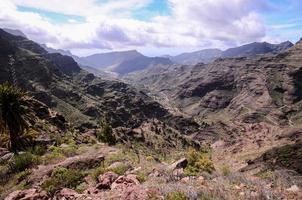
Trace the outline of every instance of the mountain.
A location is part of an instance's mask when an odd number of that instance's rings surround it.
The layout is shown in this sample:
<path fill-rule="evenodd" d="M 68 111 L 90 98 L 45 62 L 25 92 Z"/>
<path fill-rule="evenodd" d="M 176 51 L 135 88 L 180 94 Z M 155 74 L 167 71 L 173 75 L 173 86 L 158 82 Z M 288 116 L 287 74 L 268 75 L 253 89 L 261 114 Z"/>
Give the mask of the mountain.
<path fill-rule="evenodd" d="M 73 57 L 77 58 L 78 58 L 78 57 L 74 55 L 68 50 L 56 49 L 48 47 L 44 44 L 39 45 L 44 48 L 48 53 L 60 53 L 58 54 L 69 56 L 75 58 Z"/>
<path fill-rule="evenodd" d="M 169 57 L 173 62 L 181 64 L 196 64 L 201 62 L 205 63 L 209 63 L 213 61 L 221 56 L 222 51 L 218 49 L 205 49 L 199 51 L 188 53 L 183 53 L 179 55 L 175 56 L 169 56 Z"/>
<path fill-rule="evenodd" d="M 272 44 L 265 42 L 261 42 L 263 43 L 256 42 L 237 47 L 228 49 L 224 51 L 222 51 L 218 49 L 207 49 L 190 53 L 185 53 L 175 56 L 169 56 L 170 59 L 174 62 L 180 64 L 187 64 L 208 63 L 213 62 L 215 59 L 220 58 L 244 57 L 248 57 L 258 55 L 272 53 L 270 54 L 274 54 L 281 53 L 294 45 L 290 42 L 288 41 L 278 44 Z"/>
<path fill-rule="evenodd" d="M 98 54 L 94 54 L 86 57 L 79 57 L 74 55 L 69 51 L 58 49 L 48 48 L 45 44 L 41 46 L 50 53 L 58 53 L 72 57 L 82 68 L 96 75 L 109 79 L 115 79 L 117 75 L 123 75 L 138 71 L 143 70 L 151 66 L 160 65 L 169 65 L 173 63 L 167 58 L 157 57 L 148 57 L 143 55 L 135 50 L 118 52 L 114 52 Z"/>
<path fill-rule="evenodd" d="M 122 137 L 127 139 L 128 135 L 133 128 L 137 128 L 146 123 L 150 123 L 156 121 L 161 124 L 165 124 L 163 130 L 169 129 L 174 138 L 184 139 L 184 136 L 193 134 L 197 137 L 203 138 L 202 134 L 207 138 L 215 138 L 215 133 L 210 133 L 206 135 L 200 130 L 200 126 L 190 118 L 185 118 L 179 115 L 175 115 L 166 109 L 143 92 L 124 83 L 117 81 L 101 79 L 85 71 L 75 62 L 73 58 L 57 53 L 49 53 L 39 45 L 22 37 L 14 36 L 5 32 L 0 29 L 0 43 L 1 47 L 0 54 L 0 84 L 7 81 L 12 82 L 11 71 L 9 67 L 10 57 L 14 58 L 14 66 L 18 85 L 32 94 L 34 98 L 44 103 L 52 109 L 60 113 L 72 124 L 82 131 L 91 128 L 97 127 L 100 120 L 106 118 Z M 168 135 L 163 135 L 163 137 L 172 137 Z M 171 143 L 164 139 L 161 141 Z"/>
<path fill-rule="evenodd" d="M 226 51 L 223 51 L 221 57 L 225 58 L 236 57 L 254 56 L 255 55 L 271 53 L 274 54 L 280 53 L 284 51 L 293 46 L 293 45 L 291 42 L 287 41 L 279 44 L 272 44 L 265 42 L 262 43 L 256 42 L 238 47 L 234 48 L 227 49 Z"/>
<path fill-rule="evenodd" d="M 99 70 L 115 72 L 121 75 L 127 74 L 133 72 L 142 70 L 155 65 L 169 65 L 173 63 L 167 58 L 155 57 L 148 57 L 143 55 L 135 50 L 130 50 L 132 51 L 112 52 L 108 53 L 96 54 L 89 56 L 85 57 L 81 57 L 79 61 L 80 64 L 88 66 L 93 67 Z"/>
<path fill-rule="evenodd" d="M 22 32 L 20 30 L 14 29 L 3 28 L 4 31 L 11 34 L 16 36 L 20 36 L 26 38 L 27 36 Z"/>
<path fill-rule="evenodd" d="M 302 140 L 302 129 L 301 125 L 302 119 L 302 90 L 301 86 L 302 76 L 302 38 L 296 45 L 278 54 L 268 54 L 255 56 L 232 58 L 220 58 L 209 64 L 200 64 L 188 66 L 178 65 L 148 69 L 125 77 L 128 82 L 144 89 L 159 102 L 177 113 L 192 117 L 199 123 L 206 123 L 211 127 L 216 125 L 215 131 L 219 136 L 221 141 L 215 147 L 217 161 L 229 159 L 236 169 L 247 165 L 246 158 L 264 161 L 263 167 L 268 166 L 261 156 L 261 152 L 265 152 L 274 147 L 280 147 L 297 142 Z M 250 51 L 242 52 L 246 55 Z M 245 160 L 238 159 L 242 156 Z"/>

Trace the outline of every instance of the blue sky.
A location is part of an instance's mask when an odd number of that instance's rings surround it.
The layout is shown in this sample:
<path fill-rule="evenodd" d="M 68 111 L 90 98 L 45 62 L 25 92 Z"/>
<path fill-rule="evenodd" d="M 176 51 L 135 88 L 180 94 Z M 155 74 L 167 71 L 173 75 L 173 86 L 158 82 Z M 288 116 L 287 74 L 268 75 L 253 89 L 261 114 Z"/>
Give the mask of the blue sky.
<path fill-rule="evenodd" d="M 137 49 L 148 55 L 177 54 L 186 51 L 191 51 L 208 48 L 219 48 L 223 49 L 256 41 L 266 41 L 275 43 L 287 40 L 295 42 L 302 37 L 302 0 L 187 0 L 51 0 L 1 0 L 0 9 L 0 27 L 20 29 L 31 39 L 54 48 L 68 49 L 79 55 L 84 55 L 99 52 L 121 50 Z"/>
<path fill-rule="evenodd" d="M 48 11 L 35 8 L 22 6 L 18 6 L 18 11 L 23 12 L 37 13 L 38 14 L 46 18 L 52 23 L 57 24 L 61 24 L 73 22 L 83 23 L 86 21 L 85 18 L 85 17 L 77 15 L 69 15 L 53 12 Z"/>

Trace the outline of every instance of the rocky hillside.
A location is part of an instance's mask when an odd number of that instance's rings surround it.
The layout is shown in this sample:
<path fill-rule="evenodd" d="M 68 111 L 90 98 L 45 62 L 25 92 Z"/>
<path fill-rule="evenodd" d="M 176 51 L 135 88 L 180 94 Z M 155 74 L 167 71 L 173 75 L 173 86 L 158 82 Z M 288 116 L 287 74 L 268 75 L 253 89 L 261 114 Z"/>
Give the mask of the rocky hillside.
<path fill-rule="evenodd" d="M 37 44 L 22 37 L 16 37 L 1 30 L 0 35 L 1 50 L 0 51 L 0 82 L 12 81 L 10 62 L 12 62 L 16 75 L 17 81 L 19 86 L 31 92 L 34 97 L 65 116 L 67 120 L 77 127 L 83 130 L 96 127 L 101 119 L 105 118 L 110 121 L 113 128 L 124 127 L 122 134 L 127 134 L 131 129 L 140 127 L 143 123 L 157 120 L 166 125 L 164 129 L 171 129 L 171 134 L 177 135 L 181 138 L 186 135 L 193 135 L 202 138 L 214 138 L 215 134 L 211 132 L 210 135 L 202 133 L 198 124 L 188 118 L 171 114 L 170 112 L 143 92 L 136 89 L 122 82 L 104 80 L 93 75 L 81 69 L 75 61 L 71 57 L 62 55 L 57 53 L 49 53 Z M 168 134 L 163 137 L 169 137 Z"/>
<path fill-rule="evenodd" d="M 228 108 L 229 110 L 236 111 L 236 115 L 242 106 L 251 111 L 260 110 L 273 107 L 278 108 L 285 106 L 292 106 L 301 100 L 299 84 L 297 84 L 299 77 L 300 67 L 296 59 L 299 59 L 301 42 L 299 42 L 291 49 L 275 56 L 261 56 L 250 58 L 244 57 L 220 59 L 211 64 L 200 64 L 193 66 L 185 66 L 177 65 L 166 67 L 160 67 L 148 70 L 128 76 L 128 80 L 146 87 L 150 89 L 153 93 L 157 95 L 161 93 L 174 103 L 186 114 L 197 116 L 205 116 L 206 113 Z"/>
<path fill-rule="evenodd" d="M 200 64 L 193 66 L 184 66 L 178 65 L 147 70 L 127 77 L 127 81 L 142 87 L 158 101 L 171 108 L 174 112 L 193 117 L 200 123 L 205 123 L 210 126 L 216 126 L 215 130 L 219 135 L 221 140 L 214 144 L 217 154 L 217 162 L 229 157 L 234 168 L 238 169 L 245 166 L 247 159 L 254 159 L 270 148 L 293 143 L 301 140 L 301 125 L 302 115 L 301 108 L 302 104 L 301 81 L 302 39 L 295 46 L 284 52 L 276 55 L 266 55 L 262 56 L 219 59 L 210 64 Z"/>

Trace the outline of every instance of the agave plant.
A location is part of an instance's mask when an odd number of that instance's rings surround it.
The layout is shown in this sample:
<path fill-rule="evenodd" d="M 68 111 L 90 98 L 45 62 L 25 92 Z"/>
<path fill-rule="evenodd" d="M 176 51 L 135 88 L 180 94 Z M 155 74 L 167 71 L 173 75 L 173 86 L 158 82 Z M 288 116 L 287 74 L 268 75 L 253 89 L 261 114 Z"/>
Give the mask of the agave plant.
<path fill-rule="evenodd" d="M 28 145 L 30 141 L 23 137 L 23 134 L 27 132 L 30 126 L 29 121 L 33 119 L 34 115 L 30 107 L 30 102 L 31 98 L 29 97 L 27 93 L 18 88 L 13 86 L 8 83 L 3 83 L 5 84 L 0 84 L 0 133 L 7 133 L 9 136 L 10 145 L 10 150 L 16 153 L 20 150 L 24 149 Z"/>

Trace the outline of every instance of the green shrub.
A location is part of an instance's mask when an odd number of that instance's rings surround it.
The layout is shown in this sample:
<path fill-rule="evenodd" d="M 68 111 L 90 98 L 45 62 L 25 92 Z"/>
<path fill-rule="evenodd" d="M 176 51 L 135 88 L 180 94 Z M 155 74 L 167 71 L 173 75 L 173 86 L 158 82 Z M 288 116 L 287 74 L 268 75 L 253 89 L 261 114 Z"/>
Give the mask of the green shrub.
<path fill-rule="evenodd" d="M 74 136 L 75 134 L 71 132 L 68 132 L 63 135 L 61 135 L 57 134 L 53 136 L 54 141 L 55 139 L 55 143 L 56 145 L 67 144 L 74 144 L 75 142 L 75 136 Z"/>
<path fill-rule="evenodd" d="M 225 176 L 229 175 L 231 171 L 230 170 L 229 166 L 227 165 L 223 165 L 221 169 L 223 175 Z"/>
<path fill-rule="evenodd" d="M 49 149 L 53 154 L 58 155 L 63 155 L 69 157 L 73 156 L 77 154 L 77 148 L 76 144 L 72 143 L 70 144 L 69 144 L 65 146 L 51 146 Z"/>
<path fill-rule="evenodd" d="M 178 191 L 174 192 L 172 192 L 167 195 L 165 199 L 166 200 L 187 200 L 189 199 L 184 192 Z"/>
<path fill-rule="evenodd" d="M 94 169 L 91 174 L 92 178 L 93 177 L 96 181 L 100 175 L 105 173 L 109 171 L 113 172 L 119 175 L 124 175 L 127 170 L 128 170 L 130 166 L 125 164 L 126 165 L 120 165 L 116 167 L 113 168 L 103 167 L 102 166 Z"/>
<path fill-rule="evenodd" d="M 216 199 L 212 197 L 212 195 L 203 194 L 203 193 L 199 195 L 199 200 L 214 200 Z"/>
<path fill-rule="evenodd" d="M 77 170 L 62 168 L 61 167 L 56 169 L 52 172 L 50 179 L 46 180 L 42 185 L 42 188 L 50 194 L 53 195 L 55 192 L 64 187 L 72 189 L 76 189 L 77 187 L 82 181 L 84 177 L 84 175 L 81 171 Z"/>
<path fill-rule="evenodd" d="M 19 183 L 24 180 L 31 174 L 31 170 L 27 169 L 25 171 L 19 172 L 16 176 L 18 183 Z"/>
<path fill-rule="evenodd" d="M 188 165 L 185 169 L 185 174 L 189 176 L 195 176 L 199 174 L 201 172 L 205 172 L 212 173 L 215 169 L 213 163 L 209 154 L 209 151 L 204 151 L 204 150 L 199 152 L 192 148 L 191 148 L 187 151 L 186 156 L 186 157 L 188 161 Z"/>
<path fill-rule="evenodd" d="M 83 193 L 88 187 L 88 184 L 84 182 L 80 184 L 75 188 L 75 191 L 79 193 Z"/>
<path fill-rule="evenodd" d="M 17 155 L 14 156 L 12 160 L 8 164 L 12 172 L 18 172 L 23 171 L 32 167 L 38 164 L 39 164 L 40 160 L 39 157 L 36 156 L 28 152 L 25 153 Z"/>
<path fill-rule="evenodd" d="M 112 128 L 109 124 L 108 122 L 104 121 L 102 121 L 101 123 L 101 127 L 98 131 L 97 129 L 96 135 L 98 140 L 108 144 L 111 145 L 115 145 L 117 141 L 116 140 L 115 136 L 113 134 Z"/>
<path fill-rule="evenodd" d="M 108 169 L 111 171 L 119 175 L 121 175 L 125 174 L 125 172 L 131 167 L 129 165 L 123 164 L 125 165 L 120 165 L 116 167 Z"/>
<path fill-rule="evenodd" d="M 270 170 L 263 170 L 259 172 L 255 175 L 258 177 L 262 179 L 272 179 L 274 176 L 274 172 Z"/>
<path fill-rule="evenodd" d="M 98 177 L 102 174 L 103 174 L 108 171 L 109 171 L 108 168 L 100 167 L 96 168 L 91 172 L 91 175 L 94 180 L 98 180 Z"/>
<path fill-rule="evenodd" d="M 146 174 L 142 172 L 139 172 L 135 175 L 137 175 L 137 178 L 140 183 L 142 183 L 146 181 L 147 179 L 147 178 Z"/>
<path fill-rule="evenodd" d="M 44 155 L 47 151 L 47 148 L 45 146 L 37 145 L 36 146 L 35 145 L 31 151 L 32 154 L 40 156 Z"/>

